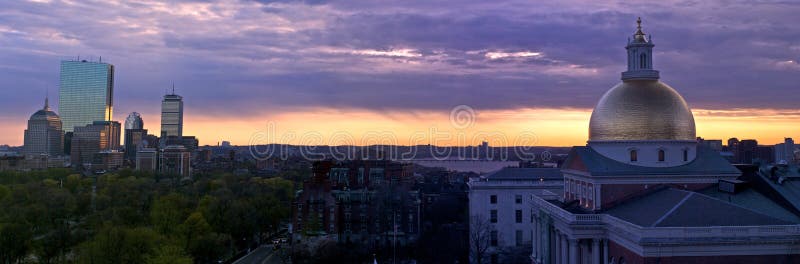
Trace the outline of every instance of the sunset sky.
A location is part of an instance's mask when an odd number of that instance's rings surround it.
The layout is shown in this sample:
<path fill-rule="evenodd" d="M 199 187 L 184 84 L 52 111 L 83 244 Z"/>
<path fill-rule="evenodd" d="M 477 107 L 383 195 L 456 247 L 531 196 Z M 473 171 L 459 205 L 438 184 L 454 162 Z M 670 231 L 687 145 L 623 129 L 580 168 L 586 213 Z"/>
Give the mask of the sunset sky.
<path fill-rule="evenodd" d="M 160 99 L 173 83 L 186 102 L 184 134 L 198 136 L 202 144 L 214 145 L 225 139 L 239 145 L 278 142 L 297 144 L 411 144 L 474 145 L 485 139 L 496 145 L 570 146 L 586 144 L 590 112 L 603 93 L 617 83 L 625 65 L 625 41 L 635 30 L 636 16 L 642 16 L 644 32 L 651 34 L 655 44 L 654 67 L 661 72 L 661 80 L 678 90 L 694 110 L 698 136 L 715 139 L 754 138 L 765 144 L 774 144 L 786 137 L 800 137 L 800 28 L 796 24 L 800 3 L 785 1 L 658 1 L 634 4 L 628 1 L 440 1 L 436 0 L 294 1 L 121 1 L 34 0 L 0 2 L 0 144 L 21 145 L 27 118 L 42 106 L 45 95 L 49 93 L 52 108 L 57 109 L 59 61 L 72 58 L 101 59 L 116 66 L 114 119 L 121 122 L 133 110 L 142 114 L 146 129 L 158 136 Z M 452 109 L 469 109 L 473 114 L 466 125 L 453 124 Z"/>

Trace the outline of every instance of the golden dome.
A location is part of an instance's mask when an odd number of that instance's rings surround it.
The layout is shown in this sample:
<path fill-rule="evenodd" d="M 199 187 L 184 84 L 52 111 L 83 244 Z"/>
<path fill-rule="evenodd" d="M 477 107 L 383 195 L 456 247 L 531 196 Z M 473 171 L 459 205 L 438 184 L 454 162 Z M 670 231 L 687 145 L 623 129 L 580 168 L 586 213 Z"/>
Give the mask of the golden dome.
<path fill-rule="evenodd" d="M 626 80 L 612 88 L 604 94 L 594 109 L 590 120 L 589 135 L 589 141 L 630 140 L 695 140 L 695 123 L 691 112 L 687 104 L 680 94 L 671 87 L 657 80 Z"/>

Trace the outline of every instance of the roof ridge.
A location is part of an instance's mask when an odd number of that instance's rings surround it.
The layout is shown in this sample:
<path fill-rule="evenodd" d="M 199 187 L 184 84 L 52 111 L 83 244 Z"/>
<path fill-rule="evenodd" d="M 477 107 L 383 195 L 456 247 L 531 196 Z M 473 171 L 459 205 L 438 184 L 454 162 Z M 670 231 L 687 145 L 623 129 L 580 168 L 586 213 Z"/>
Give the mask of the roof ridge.
<path fill-rule="evenodd" d="M 671 215 L 674 211 L 685 203 L 688 199 L 694 195 L 694 192 L 688 192 L 688 194 L 679 202 L 669 210 L 656 221 L 651 225 L 651 227 L 655 227 L 667 218 L 667 216 Z"/>
<path fill-rule="evenodd" d="M 751 209 L 747 207 L 742 206 L 735 203 L 720 199 L 717 198 L 712 196 L 697 192 L 691 192 L 696 194 L 700 197 L 704 197 L 713 200 L 715 200 L 722 203 L 744 210 L 769 218 L 776 220 L 787 222 L 793 222 L 791 221 L 786 220 L 776 217 Z"/>

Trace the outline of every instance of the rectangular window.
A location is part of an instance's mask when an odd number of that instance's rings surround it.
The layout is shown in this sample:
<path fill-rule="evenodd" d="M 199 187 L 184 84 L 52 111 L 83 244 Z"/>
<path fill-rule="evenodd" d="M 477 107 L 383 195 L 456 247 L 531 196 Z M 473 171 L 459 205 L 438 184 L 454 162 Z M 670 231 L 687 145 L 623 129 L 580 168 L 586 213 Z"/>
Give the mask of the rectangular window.
<path fill-rule="evenodd" d="M 515 203 L 517 204 L 521 204 L 522 202 L 522 195 L 516 195 L 515 198 Z"/>
<path fill-rule="evenodd" d="M 523 234 L 522 230 L 516 230 L 515 235 L 516 244 L 517 246 L 521 246 L 523 243 Z"/>
<path fill-rule="evenodd" d="M 493 223 L 497 223 L 498 221 L 498 217 L 497 210 L 491 210 L 490 213 L 490 222 Z"/>
<path fill-rule="evenodd" d="M 515 214 L 516 223 L 522 223 L 522 210 L 517 210 L 516 209 Z"/>
<path fill-rule="evenodd" d="M 498 246 L 498 233 L 496 230 L 492 230 L 490 233 L 490 245 L 495 247 Z"/>
<path fill-rule="evenodd" d="M 383 180 L 385 177 L 383 168 L 370 168 L 369 171 L 369 176 L 370 184 L 374 186 L 383 184 Z"/>
<path fill-rule="evenodd" d="M 497 195 L 491 195 L 490 198 L 490 203 L 492 204 L 496 204 L 497 202 Z"/>

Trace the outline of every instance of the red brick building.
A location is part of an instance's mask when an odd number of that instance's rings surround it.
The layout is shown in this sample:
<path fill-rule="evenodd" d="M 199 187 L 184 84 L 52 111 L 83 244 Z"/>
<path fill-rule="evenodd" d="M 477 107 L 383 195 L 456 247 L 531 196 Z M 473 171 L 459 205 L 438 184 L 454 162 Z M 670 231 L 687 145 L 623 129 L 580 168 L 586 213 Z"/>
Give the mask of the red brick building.
<path fill-rule="evenodd" d="M 414 180 L 409 165 L 385 160 L 353 160 L 351 161 L 325 161 L 315 162 L 313 166 L 313 178 L 303 184 L 303 189 L 297 196 L 293 212 L 293 235 L 297 240 L 306 237 L 327 236 L 332 237 L 341 242 L 362 243 L 375 247 L 390 245 L 395 240 L 400 246 L 416 239 L 419 232 L 420 203 L 418 190 L 414 188 Z"/>

